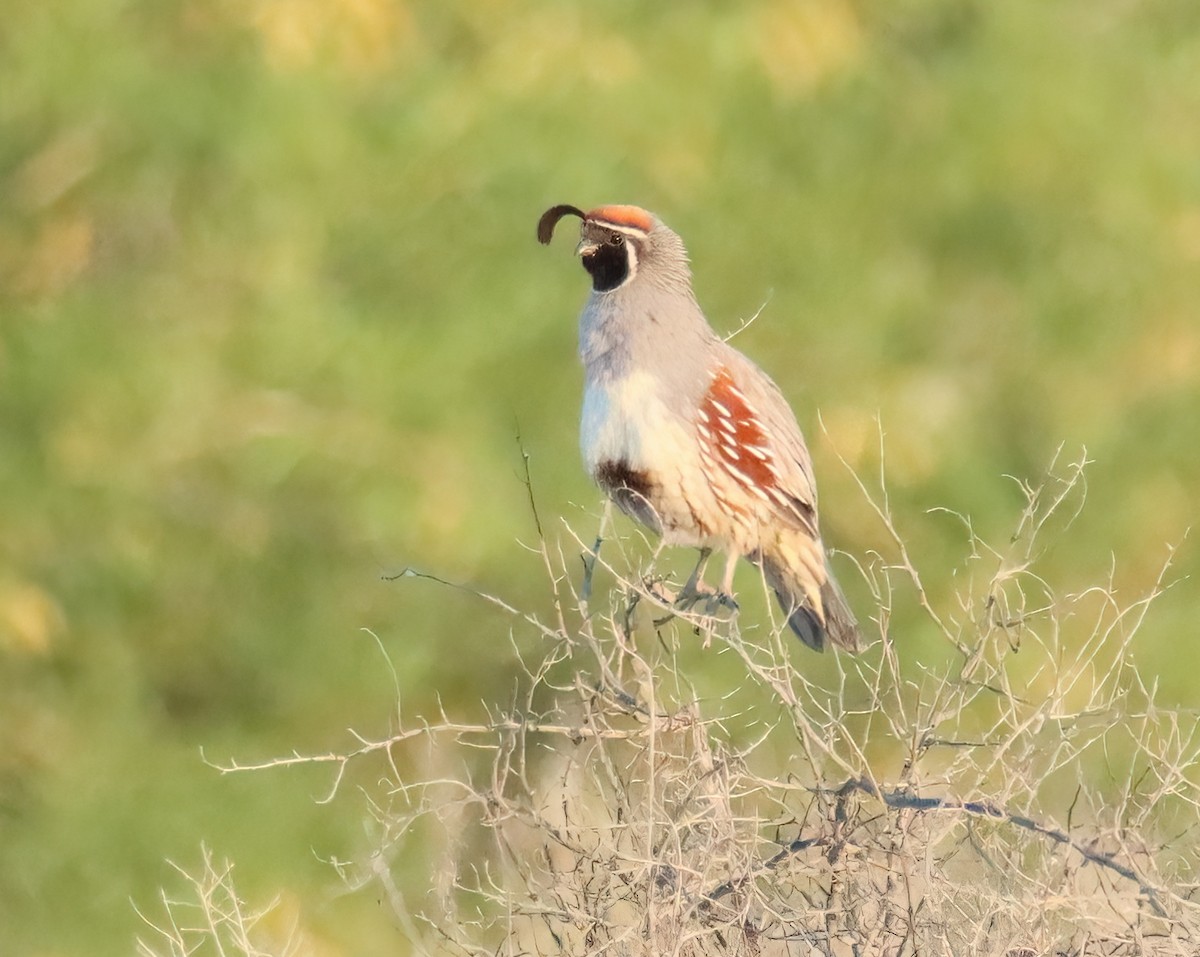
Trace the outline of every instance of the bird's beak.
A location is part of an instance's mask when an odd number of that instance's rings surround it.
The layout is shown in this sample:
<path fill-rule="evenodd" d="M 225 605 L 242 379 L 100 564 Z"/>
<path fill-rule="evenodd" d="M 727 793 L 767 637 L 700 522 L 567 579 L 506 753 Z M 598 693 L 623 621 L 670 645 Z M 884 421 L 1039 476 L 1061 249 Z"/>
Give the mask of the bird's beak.
<path fill-rule="evenodd" d="M 586 239 L 581 239 L 577 245 L 575 251 L 576 255 L 582 257 L 593 254 L 598 248 L 597 242 Z"/>

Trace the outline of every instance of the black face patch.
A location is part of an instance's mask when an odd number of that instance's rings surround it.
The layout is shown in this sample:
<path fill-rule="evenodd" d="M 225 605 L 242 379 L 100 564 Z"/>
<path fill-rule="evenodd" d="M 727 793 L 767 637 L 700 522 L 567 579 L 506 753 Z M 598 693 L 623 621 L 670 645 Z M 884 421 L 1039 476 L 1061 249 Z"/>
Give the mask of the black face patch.
<path fill-rule="evenodd" d="M 620 233 L 610 232 L 594 251 L 583 254 L 582 259 L 583 265 L 592 277 L 594 290 L 602 292 L 617 288 L 628 278 L 629 268 L 629 259 L 626 247 L 627 239 Z"/>

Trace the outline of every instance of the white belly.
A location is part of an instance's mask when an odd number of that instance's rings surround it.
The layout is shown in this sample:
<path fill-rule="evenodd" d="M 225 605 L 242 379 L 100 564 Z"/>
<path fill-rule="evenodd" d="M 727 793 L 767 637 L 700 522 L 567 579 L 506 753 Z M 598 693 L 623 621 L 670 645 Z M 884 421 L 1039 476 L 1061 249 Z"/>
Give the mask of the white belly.
<path fill-rule="evenodd" d="M 634 373 L 615 383 L 589 383 L 585 390 L 581 423 L 581 447 L 587 471 L 603 485 L 598 473 L 614 463 L 647 476 L 654 487 L 648 499 L 656 517 L 653 522 L 642 521 L 655 527 L 669 544 L 708 545 L 710 537 L 695 526 L 696 507 L 711 508 L 707 483 L 703 483 L 693 425 L 670 410 L 655 389 L 655 380 L 644 374 Z"/>
<path fill-rule="evenodd" d="M 654 378 L 647 374 L 635 372 L 615 382 L 588 383 L 584 394 L 580 435 L 583 458 L 589 472 L 594 474 L 598 465 L 603 462 L 622 462 L 633 468 L 655 471 L 663 464 L 662 445 L 669 438 L 676 441 L 680 430 L 678 422 L 672 420 L 656 391 Z"/>

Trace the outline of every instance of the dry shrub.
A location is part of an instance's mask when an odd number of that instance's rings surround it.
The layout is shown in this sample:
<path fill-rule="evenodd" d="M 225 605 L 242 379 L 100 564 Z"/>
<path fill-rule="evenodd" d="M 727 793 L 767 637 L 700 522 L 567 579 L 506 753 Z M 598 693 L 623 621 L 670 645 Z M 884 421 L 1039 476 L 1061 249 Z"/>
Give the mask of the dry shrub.
<path fill-rule="evenodd" d="M 339 753 L 228 765 L 225 772 L 328 761 L 335 791 L 355 763 L 385 757 L 387 774 L 372 798 L 378 846 L 341 872 L 352 885 L 381 888 L 414 952 L 463 954 L 762 955 L 1193 955 L 1200 952 L 1200 913 L 1196 905 L 1197 717 L 1161 708 L 1132 663 L 1130 647 L 1163 578 L 1149 595 L 1121 605 L 1110 585 L 1060 593 L 1036 573 L 1039 550 L 1068 526 L 1084 498 L 1083 458 L 1030 488 L 1011 542 L 996 550 L 971 533 L 956 608 L 935 609 L 883 498 L 863 490 L 891 537 L 890 552 L 860 566 L 874 593 L 879 639 L 862 656 L 839 656 L 821 681 L 804 672 L 814 659 L 779 627 L 672 612 L 651 573 L 628 574 L 639 561 L 623 542 L 586 555 L 581 577 L 573 545 L 552 548 L 540 531 L 538 548 L 556 599 L 548 621 L 475 592 L 537 635 L 536 652 L 523 654 L 524 675 L 511 703 L 473 724 L 443 714 Z M 913 599 L 946 648 L 938 663 L 921 666 L 886 636 L 894 604 Z M 699 640 L 720 660 L 731 695 L 703 701 L 681 669 L 679 647 Z M 430 862 L 431 886 L 413 896 L 392 879 L 418 853 Z M 614 579 L 600 610 L 591 590 L 602 568 Z"/>
<path fill-rule="evenodd" d="M 201 865 L 189 871 L 174 864 L 182 890 L 180 897 L 163 891 L 160 896 L 159 914 L 153 915 L 138 911 L 151 933 L 147 939 L 138 939 L 136 951 L 138 957 L 190 957 L 201 954 L 236 955 L 243 957 L 298 957 L 309 952 L 294 921 L 284 921 L 288 926 L 280 928 L 278 899 L 263 907 L 254 907 L 245 902 L 237 891 L 233 877 L 233 864 L 228 861 L 217 861 L 207 847 L 201 847 Z"/>

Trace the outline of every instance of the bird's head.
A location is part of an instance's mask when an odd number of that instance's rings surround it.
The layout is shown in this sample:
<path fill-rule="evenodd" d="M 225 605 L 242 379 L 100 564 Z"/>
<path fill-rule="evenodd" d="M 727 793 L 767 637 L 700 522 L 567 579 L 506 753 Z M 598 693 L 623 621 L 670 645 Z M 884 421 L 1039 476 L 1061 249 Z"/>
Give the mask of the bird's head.
<path fill-rule="evenodd" d="M 592 279 L 593 289 L 601 293 L 621 288 L 635 281 L 639 275 L 662 279 L 673 277 L 688 279 L 686 252 L 678 236 L 650 212 L 632 205 L 605 205 L 586 212 L 574 206 L 565 204 L 552 207 L 543 214 L 538 223 L 537 236 L 542 245 L 550 243 L 557 222 L 566 215 L 574 215 L 581 220 L 580 240 L 575 250 Z"/>

